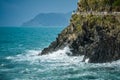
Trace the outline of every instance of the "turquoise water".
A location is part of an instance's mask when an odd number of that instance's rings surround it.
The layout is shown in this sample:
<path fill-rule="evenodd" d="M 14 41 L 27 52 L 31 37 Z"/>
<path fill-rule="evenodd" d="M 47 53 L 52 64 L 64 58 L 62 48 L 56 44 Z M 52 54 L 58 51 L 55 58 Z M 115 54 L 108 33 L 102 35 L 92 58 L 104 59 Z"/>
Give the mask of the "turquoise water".
<path fill-rule="evenodd" d="M 81 61 L 83 58 L 83 56 L 73 57 L 69 57 L 64 53 L 70 50 L 67 46 L 63 50 L 59 50 L 48 55 L 41 56 L 37 56 L 41 51 L 44 47 L 46 47 L 56 38 L 58 33 L 60 33 L 63 28 L 25 28 L 7 27 L 0 27 L 0 80 L 120 80 L 120 62 L 119 60 L 115 62 L 110 63 L 98 64 L 93 64 L 81 62 Z"/>

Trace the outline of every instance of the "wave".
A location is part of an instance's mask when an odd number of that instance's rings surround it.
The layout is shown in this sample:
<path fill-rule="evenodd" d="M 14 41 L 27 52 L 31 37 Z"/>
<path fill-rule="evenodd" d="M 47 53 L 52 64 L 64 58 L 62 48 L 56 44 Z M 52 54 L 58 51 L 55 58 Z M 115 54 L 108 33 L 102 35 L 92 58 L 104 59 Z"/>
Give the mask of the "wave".
<path fill-rule="evenodd" d="M 65 53 L 69 53 L 72 54 L 70 51 L 69 47 L 65 47 L 65 48 L 52 53 L 47 54 L 49 55 L 38 56 L 39 53 L 41 53 L 41 50 L 28 50 L 24 52 L 26 53 L 15 55 L 17 56 L 9 56 L 5 58 L 8 59 L 9 59 L 16 62 L 23 61 L 28 61 L 32 63 L 39 62 L 39 63 L 42 62 L 67 62 L 71 63 L 80 62 L 82 61 L 84 56 L 72 57 L 69 56 Z"/>
<path fill-rule="evenodd" d="M 65 53 L 68 53 L 73 54 L 70 52 L 70 48 L 68 47 L 64 47 L 66 48 L 53 52 L 46 55 L 40 56 L 37 55 L 42 52 L 40 51 L 42 50 L 29 50 L 25 51 L 25 53 L 14 56 L 9 56 L 5 58 L 11 60 L 15 62 L 27 61 L 31 63 L 32 64 L 48 63 L 54 64 L 55 63 L 58 65 L 65 65 L 74 64 L 78 64 L 82 66 L 83 64 L 83 66 L 86 65 L 87 62 L 89 64 L 87 65 L 91 65 L 88 67 L 104 67 L 102 66 L 106 67 L 110 67 L 119 66 L 120 68 L 120 60 L 111 62 L 112 63 L 99 63 L 101 64 L 97 63 L 98 64 L 89 63 L 88 62 L 89 60 L 90 59 L 86 59 L 85 62 L 82 62 L 82 61 L 84 57 L 85 56 L 69 56 Z"/>
<path fill-rule="evenodd" d="M 65 53 L 70 53 L 70 51 L 69 47 L 65 47 L 65 48 L 52 53 L 47 54 L 49 55 L 38 56 L 38 54 L 42 51 L 40 50 L 30 50 L 24 51 L 26 52 L 15 56 L 9 56 L 5 58 L 14 62 L 16 62 L 21 65 L 18 67 L 18 66 L 12 69 L 14 70 L 18 70 L 19 67 L 20 72 L 19 70 L 18 74 L 22 75 L 29 74 L 28 76 L 23 76 L 23 79 L 20 78 L 16 79 L 12 79 L 15 80 L 22 80 L 27 79 L 25 80 L 30 80 L 29 77 L 32 80 L 35 79 L 35 76 L 33 75 L 37 75 L 36 76 L 36 80 L 42 79 L 40 80 L 56 80 L 60 79 L 60 80 L 64 79 L 68 79 L 72 78 L 88 80 L 88 78 L 99 80 L 103 80 L 108 78 L 108 73 L 111 76 L 110 79 L 112 78 L 113 74 L 111 73 L 115 73 L 114 75 L 116 78 L 117 79 L 115 80 L 120 80 L 118 78 L 120 78 L 117 74 L 119 74 L 120 68 L 120 60 L 109 63 L 101 63 L 103 64 L 96 63 L 98 64 L 90 63 L 86 63 L 90 60 L 88 59 L 86 59 L 86 62 L 82 62 L 84 56 L 69 56 Z M 46 76 L 43 76 L 44 75 Z"/>

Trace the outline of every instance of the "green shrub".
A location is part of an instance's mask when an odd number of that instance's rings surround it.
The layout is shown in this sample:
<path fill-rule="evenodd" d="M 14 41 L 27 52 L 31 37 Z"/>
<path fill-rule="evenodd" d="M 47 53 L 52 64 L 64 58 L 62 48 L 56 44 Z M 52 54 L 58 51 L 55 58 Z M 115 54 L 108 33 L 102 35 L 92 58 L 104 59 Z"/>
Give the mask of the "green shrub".
<path fill-rule="evenodd" d="M 113 4 L 113 6 L 120 6 L 120 0 L 116 0 Z"/>

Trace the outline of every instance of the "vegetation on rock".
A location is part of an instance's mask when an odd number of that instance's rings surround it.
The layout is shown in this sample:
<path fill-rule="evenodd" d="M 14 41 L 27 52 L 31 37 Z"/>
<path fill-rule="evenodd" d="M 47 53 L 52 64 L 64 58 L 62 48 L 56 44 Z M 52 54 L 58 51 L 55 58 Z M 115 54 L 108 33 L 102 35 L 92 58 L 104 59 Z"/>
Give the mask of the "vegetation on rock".
<path fill-rule="evenodd" d="M 120 6 L 120 0 L 116 0 L 113 4 L 113 6 Z"/>
<path fill-rule="evenodd" d="M 69 46 L 71 49 L 72 54 L 73 56 L 78 55 L 85 55 L 84 60 L 82 61 L 84 61 L 89 58 L 89 62 L 94 63 L 98 63 L 109 62 L 114 61 L 120 59 L 120 22 L 119 3 L 120 5 L 119 0 L 80 0 L 78 3 L 78 8 L 75 14 L 73 14 L 70 21 L 70 25 L 61 32 L 56 39 L 49 47 L 44 49 L 41 54 L 41 55 L 46 54 L 50 52 L 56 51 L 56 50 L 64 48 L 65 46 Z"/>

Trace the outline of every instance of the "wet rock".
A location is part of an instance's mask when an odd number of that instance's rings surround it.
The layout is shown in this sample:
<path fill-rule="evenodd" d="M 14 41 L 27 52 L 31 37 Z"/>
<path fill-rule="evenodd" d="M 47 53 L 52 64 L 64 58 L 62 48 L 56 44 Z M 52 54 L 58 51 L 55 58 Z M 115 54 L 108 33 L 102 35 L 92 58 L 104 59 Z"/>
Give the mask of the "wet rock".
<path fill-rule="evenodd" d="M 72 16 L 70 21 L 71 21 L 69 26 L 64 29 L 58 36 L 54 42 L 52 42 L 48 48 L 43 49 L 42 53 L 39 55 L 42 55 L 50 53 L 57 50 L 62 49 L 67 46 L 69 46 L 72 53 L 73 54 L 69 56 L 74 56 L 83 55 L 85 56 L 83 60 L 91 63 L 101 63 L 114 61 L 120 59 L 120 23 L 118 18 L 120 18 L 120 14 L 116 16 L 114 15 L 107 15 L 101 14 L 103 15 L 98 15 L 88 14 L 89 15 L 78 14 L 77 12 L 79 12 L 79 8 L 76 13 L 74 14 Z M 84 5 L 80 3 L 84 0 L 80 0 L 79 4 L 80 12 L 83 10 L 84 13 L 85 6 L 82 6 Z M 91 1 L 92 0 L 88 0 L 88 5 L 90 4 L 89 1 Z M 104 8 L 103 11 L 107 9 L 105 8 Z M 100 11 L 100 9 L 99 9 L 96 11 Z M 96 10 L 95 6 L 94 9 Z M 110 9 L 113 10 L 113 9 L 114 8 Z M 70 54 L 66 53 L 67 54 L 69 55 Z M 95 5 L 94 3 L 93 5 Z M 103 5 L 105 5 L 104 3 Z M 86 13 L 87 14 L 87 11 Z"/>

